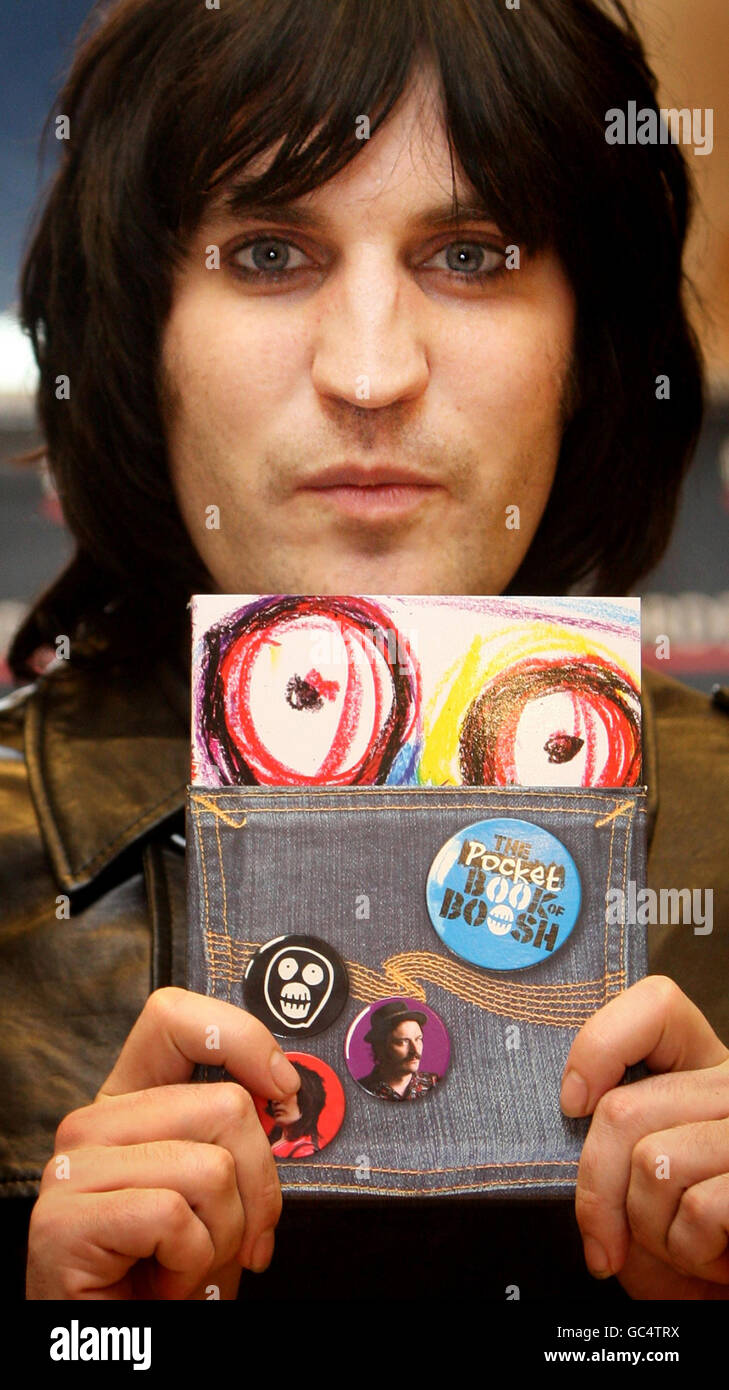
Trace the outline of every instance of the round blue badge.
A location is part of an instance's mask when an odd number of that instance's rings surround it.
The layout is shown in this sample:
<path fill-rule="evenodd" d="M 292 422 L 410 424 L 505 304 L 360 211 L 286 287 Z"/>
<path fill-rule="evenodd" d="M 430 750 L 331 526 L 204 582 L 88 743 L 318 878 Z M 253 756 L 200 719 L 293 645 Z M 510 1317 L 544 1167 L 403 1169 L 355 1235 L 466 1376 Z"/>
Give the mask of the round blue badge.
<path fill-rule="evenodd" d="M 548 831 L 527 821 L 496 818 L 473 823 L 456 832 L 440 849 L 429 870 L 426 891 L 427 907 L 433 926 L 447 948 L 466 961 L 494 970 L 519 970 L 549 958 L 566 943 L 578 917 L 581 903 L 581 882 L 574 860 L 562 843 Z"/>

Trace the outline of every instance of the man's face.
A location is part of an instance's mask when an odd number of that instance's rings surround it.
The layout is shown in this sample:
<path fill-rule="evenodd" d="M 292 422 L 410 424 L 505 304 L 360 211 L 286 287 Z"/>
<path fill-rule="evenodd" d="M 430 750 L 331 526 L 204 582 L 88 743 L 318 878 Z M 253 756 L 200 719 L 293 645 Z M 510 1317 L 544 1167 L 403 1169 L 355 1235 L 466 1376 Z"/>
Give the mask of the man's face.
<path fill-rule="evenodd" d="M 384 1060 L 388 1073 L 396 1075 L 415 1074 L 419 1069 L 423 1048 L 423 1035 L 420 1025 L 414 1020 L 408 1020 L 398 1025 L 389 1035 L 384 1047 Z"/>
<path fill-rule="evenodd" d="M 185 271 L 178 277 L 162 340 L 163 402 L 173 486 L 190 536 L 221 592 L 501 593 L 527 553 L 548 498 L 558 459 L 574 325 L 574 296 L 556 257 L 521 255 L 521 265 L 479 281 L 473 274 L 503 267 L 508 235 L 484 214 L 435 227 L 422 221 L 427 209 L 451 203 L 450 161 L 438 101 L 423 74 L 394 114 L 344 170 L 295 205 L 319 220 L 303 229 L 286 217 L 207 215 L 193 239 Z M 387 469 L 411 476 L 409 485 L 376 486 Z M 220 247 L 220 269 L 206 268 L 206 247 Z M 344 483 L 330 476 L 335 468 L 345 469 Z M 459 199 L 472 191 L 459 182 Z"/>
<path fill-rule="evenodd" d="M 280 1125 L 291 1125 L 302 1118 L 296 1094 L 271 1102 L 271 1112 L 276 1123 Z"/>

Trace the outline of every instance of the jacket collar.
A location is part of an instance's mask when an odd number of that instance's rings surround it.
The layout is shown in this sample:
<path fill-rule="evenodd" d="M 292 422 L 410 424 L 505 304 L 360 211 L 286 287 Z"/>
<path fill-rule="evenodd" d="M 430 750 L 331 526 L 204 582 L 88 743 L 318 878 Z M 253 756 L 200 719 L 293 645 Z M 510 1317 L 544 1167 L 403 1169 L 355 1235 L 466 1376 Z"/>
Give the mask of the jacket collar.
<path fill-rule="evenodd" d="M 31 793 L 59 888 L 70 894 L 89 887 L 130 847 L 183 809 L 190 775 L 190 704 L 189 675 L 176 659 L 160 658 L 145 672 L 101 672 L 64 663 L 39 679 L 27 704 L 25 720 L 25 752 Z"/>
<path fill-rule="evenodd" d="M 120 675 L 63 665 L 40 679 L 28 701 L 25 722 L 26 761 L 34 803 L 59 887 L 70 894 L 89 887 L 128 849 L 183 810 L 190 777 L 190 667 L 174 658 L 160 658 L 147 672 L 131 674 L 127 666 Z M 651 694 L 652 674 L 645 670 L 641 700 L 643 711 L 643 781 L 648 787 L 648 841 L 652 838 L 658 802 L 655 716 Z"/>

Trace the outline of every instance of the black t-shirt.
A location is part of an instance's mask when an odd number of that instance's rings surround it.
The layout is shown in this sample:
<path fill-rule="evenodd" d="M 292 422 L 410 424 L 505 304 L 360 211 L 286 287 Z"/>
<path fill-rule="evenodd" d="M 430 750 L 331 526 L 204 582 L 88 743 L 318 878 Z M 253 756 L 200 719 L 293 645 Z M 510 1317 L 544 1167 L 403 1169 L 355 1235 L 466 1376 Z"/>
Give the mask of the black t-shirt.
<path fill-rule="evenodd" d="M 350 1200 L 285 1198 L 272 1263 L 263 1275 L 243 1271 L 239 1299 L 299 1298 L 348 1300 L 377 1298 L 385 1300 L 477 1297 L 488 1301 L 564 1299 L 631 1301 L 616 1279 L 596 1280 L 587 1272 L 573 1202 L 564 1200 L 494 1201 L 489 1199 L 393 1200 Z"/>

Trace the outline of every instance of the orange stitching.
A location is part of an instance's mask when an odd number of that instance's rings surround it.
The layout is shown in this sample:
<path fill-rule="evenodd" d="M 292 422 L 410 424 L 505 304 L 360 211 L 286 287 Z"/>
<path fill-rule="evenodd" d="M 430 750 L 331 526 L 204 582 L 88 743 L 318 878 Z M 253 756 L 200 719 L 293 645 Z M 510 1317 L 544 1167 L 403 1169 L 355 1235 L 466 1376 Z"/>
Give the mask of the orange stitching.
<path fill-rule="evenodd" d="M 205 838 L 201 833 L 201 828 L 198 821 L 196 828 L 196 839 L 200 849 L 205 907 L 205 934 L 207 939 L 210 933 L 210 912 L 206 857 L 205 852 Z"/>
<path fill-rule="evenodd" d="M 188 783 L 189 795 L 198 797 L 211 796 L 218 800 L 225 796 L 237 799 L 243 796 L 266 796 L 274 794 L 277 800 L 286 797 L 299 797 L 304 794 L 329 797 L 333 794 L 340 796 L 351 794 L 363 796 L 370 795 L 377 798 L 382 795 L 409 796 L 419 797 L 423 793 L 436 795 L 444 791 L 475 798 L 488 792 L 495 800 L 500 796 L 507 800 L 509 792 L 517 791 L 524 796 L 538 796 L 544 793 L 545 787 L 525 787 L 513 785 L 504 787 L 487 784 L 478 786 L 451 786 L 447 787 L 422 785 L 408 787 L 392 785 L 371 786 L 299 785 L 295 787 L 277 786 L 273 788 L 260 784 L 252 784 L 245 786 L 211 788 L 207 790 Z M 577 787 L 554 789 L 555 793 L 568 798 L 592 799 L 603 803 L 609 795 L 617 796 L 622 789 L 598 789 Z M 635 785 L 634 791 L 643 795 L 647 794 L 647 787 Z"/>
<path fill-rule="evenodd" d="M 242 820 L 237 822 L 233 820 L 230 813 L 226 813 L 213 801 L 208 797 L 198 794 L 191 795 L 191 803 L 194 802 L 204 810 L 208 810 L 213 812 L 217 820 L 221 819 L 232 828 L 236 829 L 240 829 L 244 827 L 246 823 L 246 817 L 244 813 Z"/>
<path fill-rule="evenodd" d="M 355 803 L 325 807 L 319 805 L 307 806 L 247 806 L 245 815 L 288 814 L 322 814 L 328 811 L 354 811 L 366 813 L 385 809 L 396 810 L 404 809 L 393 802 L 383 801 L 364 805 Z M 489 809 L 553 813 L 560 810 L 565 813 L 594 816 L 595 808 L 556 805 L 552 803 L 545 806 L 519 805 L 510 800 L 503 802 L 502 806 L 492 805 L 480 807 L 485 811 Z M 473 811 L 473 807 L 466 803 L 448 802 L 428 802 L 426 808 L 417 802 L 412 809 L 465 810 Z M 230 819 L 231 813 L 223 810 L 218 801 L 213 802 L 208 799 L 201 799 L 204 809 L 208 810 L 234 828 L 240 828 Z M 240 824 L 241 829 L 245 824 L 245 818 Z M 520 795 L 526 790 L 519 787 Z"/>
<path fill-rule="evenodd" d="M 569 1178 L 565 1175 L 561 1178 L 497 1180 L 477 1183 L 467 1182 L 422 1189 L 381 1186 L 375 1186 L 368 1182 L 360 1187 L 350 1183 L 346 1184 L 346 1191 L 362 1190 L 368 1196 L 398 1196 L 416 1198 L 424 1193 L 437 1198 L 453 1195 L 463 1191 L 484 1190 L 489 1191 L 499 1188 L 507 1188 L 525 1186 L 533 1190 L 535 1183 L 540 1187 L 558 1187 L 563 1189 Z M 309 1194 L 328 1191 L 342 1192 L 342 1184 L 326 1183 L 320 1180 L 310 1184 L 295 1183 L 287 1179 L 283 1185 L 283 1192 L 299 1192 Z"/>
<path fill-rule="evenodd" d="M 513 1168 L 527 1168 L 578 1167 L 578 1160 L 542 1160 L 515 1160 L 506 1165 L 502 1162 L 494 1162 L 471 1165 L 469 1171 L 478 1172 L 493 1169 L 501 1171 L 506 1166 Z M 463 1167 L 450 1167 L 419 1169 L 397 1168 L 370 1166 L 370 1172 L 385 1175 L 418 1176 L 425 1177 L 429 1176 L 463 1172 Z M 319 1162 L 306 1165 L 308 1170 L 319 1169 L 329 1172 L 355 1172 L 360 1170 L 360 1164 L 351 1164 Z M 299 1163 L 282 1161 L 278 1166 L 299 1168 Z"/>
<path fill-rule="evenodd" d="M 608 950 L 609 935 L 606 911 L 604 911 L 603 954 L 603 973 L 604 982 L 603 1004 L 607 999 Z M 608 885 L 612 882 L 613 863 L 614 837 L 616 822 L 615 818 L 610 818 L 610 835 L 607 880 Z M 607 897 L 607 888 L 604 896 Z"/>
<path fill-rule="evenodd" d="M 623 989 L 626 971 L 607 972 L 608 922 L 604 912 L 604 977 L 600 981 L 568 982 L 553 986 L 505 985 L 488 980 L 463 966 L 427 952 L 412 952 L 389 958 L 382 966 L 387 984 L 405 985 L 411 996 L 425 1000 L 425 991 L 404 972 L 417 968 L 419 974 L 466 1001 L 504 1016 L 556 1026 L 577 1025 L 594 1011 L 597 1000 Z M 229 934 L 225 893 L 223 900 L 224 934 L 211 932 L 204 844 L 199 813 L 193 817 L 201 848 L 206 910 L 206 941 L 214 986 L 216 979 L 230 986 L 241 977 L 235 963 L 245 964 L 260 943 L 235 942 Z M 511 812 L 542 810 L 595 815 L 585 804 L 589 796 L 583 788 L 561 793 L 571 801 L 580 796 L 581 806 L 520 806 L 510 797 L 491 795 L 488 809 L 500 809 L 498 802 Z M 629 811 L 623 851 L 622 880 L 625 889 L 629 833 L 638 803 L 625 800 L 594 824 L 598 826 L 611 825 L 607 886 L 611 883 L 615 825 L 622 813 Z M 350 961 L 352 996 L 370 1002 L 381 995 L 382 986 L 376 970 Z M 190 792 L 190 800 L 215 816 L 221 879 L 225 878 L 218 824 L 220 819 L 234 830 L 246 826 L 247 816 L 237 821 L 223 811 L 219 795 L 214 799 Z M 565 1166 L 577 1170 L 577 1161 L 567 1160 L 515 1161 L 508 1168 Z M 464 1168 L 423 1170 L 374 1169 L 378 1172 L 420 1177 L 462 1171 Z M 418 1194 L 410 1188 L 377 1187 L 368 1182 L 366 1189 L 370 1194 L 411 1197 Z M 534 1185 L 534 1178 L 494 1180 L 476 1185 L 488 1189 Z M 333 809 L 357 810 L 400 809 L 395 802 L 379 800 L 368 804 L 340 805 Z M 254 814 L 287 811 L 317 812 L 321 807 L 285 807 L 248 807 Z M 443 1196 L 474 1188 L 473 1181 L 433 1189 L 434 1195 Z M 452 797 L 444 803 L 427 800 L 429 809 L 473 809 L 469 803 L 455 803 Z M 357 1171 L 354 1165 L 310 1164 L 324 1172 Z M 536 1179 L 540 1187 L 564 1186 L 564 1178 Z M 286 1182 L 287 1191 L 311 1192 L 314 1185 Z M 543 789 L 521 788 L 519 794 L 525 798 L 543 795 Z M 301 789 L 278 789 L 277 800 L 284 795 L 301 797 Z M 472 1165 L 471 1172 L 491 1168 L 504 1169 L 504 1164 Z M 390 788 L 394 793 L 419 793 L 426 788 Z M 319 1191 L 337 1190 L 337 1184 L 317 1182 Z M 624 951 L 624 927 L 621 923 L 620 961 Z M 566 1006 L 563 1002 L 565 990 L 573 995 Z M 471 977 L 478 984 L 480 997 L 474 999 L 475 987 Z M 467 789 L 467 793 L 482 794 L 483 788 Z M 240 789 L 233 789 L 227 796 L 240 797 Z M 414 809 L 423 807 L 420 798 Z M 281 1169 L 296 1166 L 282 1163 Z M 401 987 L 393 993 L 406 992 Z"/>
<path fill-rule="evenodd" d="M 489 797 L 490 809 L 498 809 L 498 801 L 503 802 L 505 808 L 512 812 L 521 811 L 531 812 L 538 811 L 552 812 L 560 810 L 572 814 L 594 815 L 594 806 L 591 810 L 584 804 L 590 795 L 586 789 L 577 788 L 563 790 L 562 797 L 572 800 L 579 796 L 581 803 L 578 807 L 553 803 L 545 807 L 519 805 L 512 798 L 497 793 Z M 610 823 L 611 832 L 606 891 L 611 881 L 614 843 L 614 830 L 617 819 L 624 812 L 629 812 L 623 859 L 623 893 L 624 889 L 629 834 L 637 802 L 623 798 L 612 810 L 594 824 L 603 826 Z M 608 926 L 606 912 L 603 912 L 604 977 L 602 982 L 602 992 L 599 998 L 602 1004 L 613 994 L 619 992 L 624 987 L 625 971 L 622 967 L 618 972 L 608 972 Z M 395 803 L 380 798 L 386 792 L 384 788 L 375 790 L 376 801 L 365 805 L 360 804 L 330 806 L 330 809 L 363 811 L 385 809 L 399 809 Z M 214 799 L 200 794 L 194 794 L 201 805 L 212 812 L 216 819 L 221 818 L 234 829 L 239 828 L 230 815 L 225 813 L 220 804 L 222 794 L 218 791 Z M 279 804 L 275 807 L 249 807 L 249 813 L 259 814 L 303 812 L 311 814 L 322 811 L 320 806 L 283 806 Z M 450 795 L 446 803 L 428 800 L 427 809 L 472 809 L 468 802 L 458 804 Z M 419 794 L 423 791 L 439 792 L 438 788 L 389 788 L 388 792 Z M 251 795 L 250 791 L 234 788 L 227 792 L 223 791 L 222 796 L 239 800 L 242 795 Z M 276 788 L 277 803 L 280 794 L 300 798 L 301 788 L 292 789 Z M 519 796 L 537 796 L 543 794 L 543 789 L 519 788 Z M 548 1017 L 542 1013 L 530 1015 L 528 1011 L 520 1017 L 527 1020 L 532 1017 L 534 1022 L 548 1022 Z M 516 1017 L 514 1013 L 504 1009 L 491 1009 L 503 1016 Z M 465 791 L 473 795 L 494 789 L 470 788 Z M 620 959 L 623 960 L 624 944 L 623 930 L 621 926 Z M 424 993 L 417 986 L 413 997 L 425 999 Z M 319 790 L 320 797 L 324 793 L 329 801 L 332 788 Z M 575 1017 L 584 1021 L 587 1016 L 583 1008 Z M 338 793 L 345 796 L 351 792 L 351 788 L 341 788 Z M 605 797 L 594 795 L 592 799 L 604 803 Z M 354 791 L 366 794 L 370 789 L 358 788 Z M 364 997 L 367 1002 L 372 1002 L 372 996 L 366 993 Z M 422 809 L 422 801 L 418 799 L 415 808 Z M 610 984 L 614 981 L 616 986 L 611 990 Z M 245 826 L 245 816 L 241 824 Z M 221 875 L 223 870 L 221 858 Z"/>
<path fill-rule="evenodd" d="M 608 814 L 595 821 L 595 828 L 601 828 L 624 813 L 630 813 L 634 807 L 635 803 L 631 800 L 626 800 L 618 805 Z"/>
<path fill-rule="evenodd" d="M 225 934 L 230 940 L 230 933 L 227 912 L 227 891 L 220 834 L 220 819 L 216 818 L 215 822 L 216 842 L 217 846 L 220 878 L 222 895 L 222 916 Z M 226 994 L 227 1001 L 231 1003 L 231 982 L 228 980 L 228 988 Z"/>
<path fill-rule="evenodd" d="M 205 908 L 204 928 L 205 941 L 209 944 L 211 934 L 206 855 L 205 848 L 205 838 L 201 833 L 199 817 L 191 800 L 190 808 L 194 826 L 195 838 L 200 850 Z M 206 1082 L 210 1077 L 210 1068 L 205 1064 L 202 1075 Z M 215 976 L 213 972 L 213 977 L 210 983 L 214 990 L 215 984 Z"/>
<path fill-rule="evenodd" d="M 469 1003 L 499 1016 L 549 1024 L 556 1027 L 579 1027 L 598 1007 L 606 992 L 618 992 L 624 985 L 625 973 L 622 969 L 597 980 L 544 985 L 497 981 L 462 963 L 428 952 L 403 952 L 385 959 L 378 970 L 347 959 L 351 997 L 369 1004 L 386 995 L 418 998 L 425 1003 L 426 993 L 417 980 L 422 979 Z M 225 934 L 209 932 L 207 937 L 211 967 L 216 978 L 231 984 L 241 979 L 248 961 L 263 943 L 235 941 Z"/>

